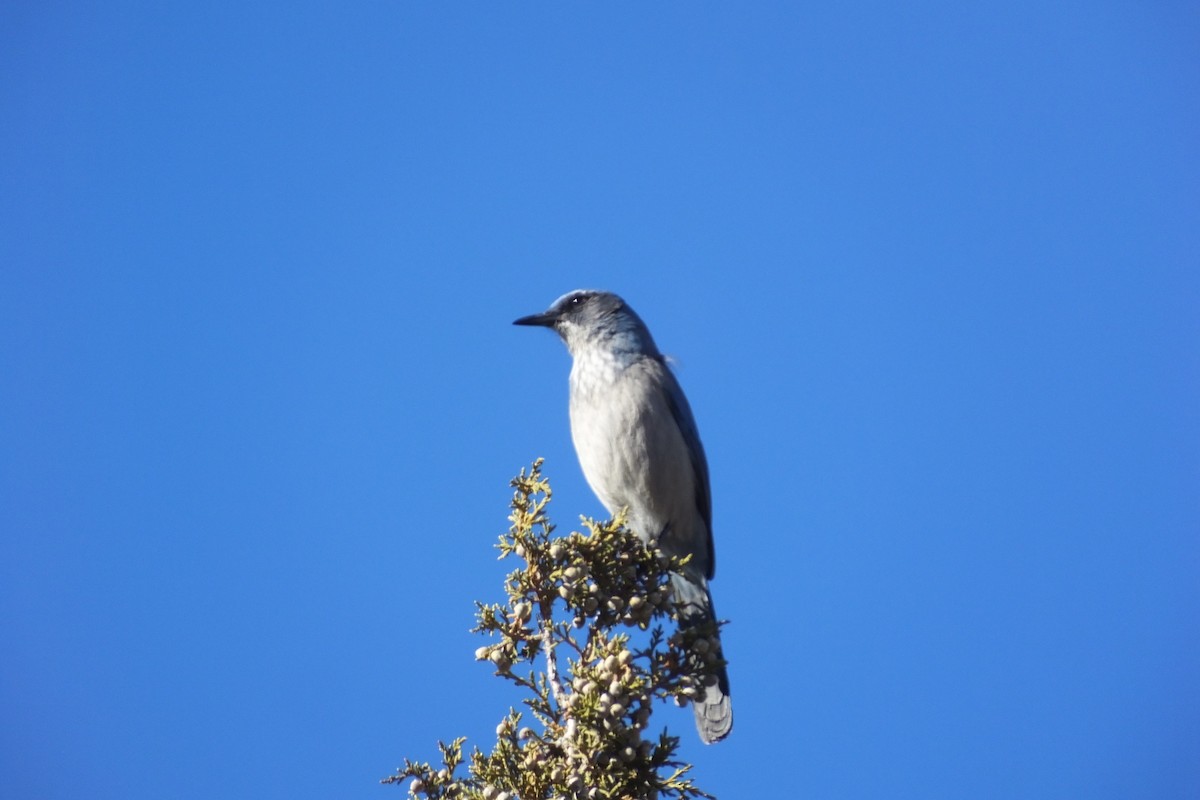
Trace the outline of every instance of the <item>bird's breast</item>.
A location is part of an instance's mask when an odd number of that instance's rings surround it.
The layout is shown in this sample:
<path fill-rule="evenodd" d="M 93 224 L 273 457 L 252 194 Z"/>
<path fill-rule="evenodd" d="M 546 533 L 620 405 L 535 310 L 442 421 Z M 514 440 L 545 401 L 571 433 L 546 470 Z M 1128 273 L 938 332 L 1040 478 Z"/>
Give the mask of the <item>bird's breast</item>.
<path fill-rule="evenodd" d="M 621 384 L 621 372 L 611 359 L 579 357 L 571 372 L 570 415 L 572 438 L 585 478 L 610 514 L 615 514 L 622 508 L 630 505 L 630 476 L 641 447 L 637 433 L 637 397 Z"/>
<path fill-rule="evenodd" d="M 623 367 L 602 358 L 580 360 L 578 356 L 571 375 L 570 419 L 573 440 L 585 478 L 610 515 L 628 507 L 630 526 L 643 538 L 656 537 L 669 525 L 675 534 L 690 536 L 696 523 L 694 475 L 686 443 L 674 419 L 663 388 L 661 362 L 645 359 Z"/>

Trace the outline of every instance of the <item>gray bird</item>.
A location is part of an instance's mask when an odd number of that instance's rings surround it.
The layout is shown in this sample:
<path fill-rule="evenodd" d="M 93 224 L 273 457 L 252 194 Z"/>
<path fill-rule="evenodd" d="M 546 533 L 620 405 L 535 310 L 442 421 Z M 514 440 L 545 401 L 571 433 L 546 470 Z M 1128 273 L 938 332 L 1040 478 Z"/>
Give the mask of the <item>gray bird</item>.
<path fill-rule="evenodd" d="M 574 361 L 570 376 L 570 421 L 574 445 L 587 482 L 612 516 L 627 508 L 627 525 L 645 541 L 655 541 L 668 555 L 692 557 L 682 572 L 672 575 L 672 589 L 685 627 L 715 618 L 707 581 L 715 574 L 707 461 L 687 399 L 642 320 L 619 296 L 601 291 L 577 290 L 560 297 L 545 312 L 520 318 L 513 324 L 553 328 L 564 341 Z M 727 671 L 722 667 L 707 682 L 703 678 L 693 705 L 700 739 L 709 744 L 726 737 L 733 726 Z"/>

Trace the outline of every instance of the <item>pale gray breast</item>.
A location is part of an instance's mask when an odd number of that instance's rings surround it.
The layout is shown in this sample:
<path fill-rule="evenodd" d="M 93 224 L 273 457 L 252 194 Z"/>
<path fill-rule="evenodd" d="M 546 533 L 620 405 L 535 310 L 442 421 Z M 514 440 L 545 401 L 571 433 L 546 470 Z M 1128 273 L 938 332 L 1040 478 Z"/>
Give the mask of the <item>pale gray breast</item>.
<path fill-rule="evenodd" d="M 591 488 L 612 515 L 629 504 L 624 475 L 629 470 L 628 461 L 620 442 L 636 414 L 631 398 L 624 393 L 615 391 L 614 385 L 619 374 L 616 363 L 603 352 L 587 351 L 577 354 L 570 377 L 570 416 L 572 439 L 584 474 Z"/>
<path fill-rule="evenodd" d="M 642 358 L 622 368 L 601 358 L 584 358 L 577 361 L 572 371 L 570 413 L 573 439 L 586 480 L 611 515 L 628 506 L 630 526 L 642 537 L 652 537 L 667 529 L 663 546 L 678 554 L 692 552 L 707 539 L 707 531 L 695 505 L 696 479 L 687 444 L 675 421 L 664 387 L 664 365 L 656 359 Z M 696 551 L 697 567 L 704 569 L 709 554 Z"/>

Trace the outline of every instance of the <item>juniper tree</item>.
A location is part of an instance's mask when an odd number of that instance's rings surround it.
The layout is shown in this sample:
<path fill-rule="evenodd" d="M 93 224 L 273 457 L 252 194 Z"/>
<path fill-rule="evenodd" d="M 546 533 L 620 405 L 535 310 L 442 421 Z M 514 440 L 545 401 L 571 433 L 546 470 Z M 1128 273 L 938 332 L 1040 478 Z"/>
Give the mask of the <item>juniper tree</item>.
<path fill-rule="evenodd" d="M 515 558 L 518 566 L 505 578 L 506 603 L 478 603 L 476 632 L 492 640 L 475 651 L 475 659 L 491 664 L 497 676 L 516 685 L 525 695 L 521 711 L 511 707 L 496 728 L 496 742 L 488 753 L 475 747 L 468 758 L 463 753 L 465 738 L 439 743 L 441 764 L 408 761 L 383 783 L 407 784 L 411 795 L 450 800 L 639 800 L 711 798 L 688 777 L 692 767 L 677 760 L 678 738 L 664 730 L 656 736 L 648 733 L 655 704 L 670 701 L 682 706 L 698 694 L 697 681 L 716 679 L 695 670 L 698 663 L 713 669 L 720 665 L 714 623 L 679 628 L 669 586 L 670 574 L 687 563 L 644 544 L 623 526 L 621 518 L 608 521 L 582 520 L 584 529 L 558 538 L 546 512 L 552 493 L 540 459 L 514 479 L 509 531 L 499 538 L 500 559 Z"/>

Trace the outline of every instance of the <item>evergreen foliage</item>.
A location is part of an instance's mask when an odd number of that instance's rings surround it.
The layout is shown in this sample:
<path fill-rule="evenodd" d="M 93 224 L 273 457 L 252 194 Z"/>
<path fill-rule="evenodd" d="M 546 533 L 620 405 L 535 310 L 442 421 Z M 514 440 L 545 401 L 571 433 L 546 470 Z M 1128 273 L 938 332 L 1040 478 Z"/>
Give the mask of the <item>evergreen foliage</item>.
<path fill-rule="evenodd" d="M 408 783 L 410 794 L 437 800 L 641 800 L 712 798 L 693 784 L 690 765 L 677 761 L 678 738 L 667 734 L 647 735 L 655 701 L 672 701 L 682 706 L 697 693 L 695 663 L 718 664 L 714 624 L 675 630 L 676 613 L 669 588 L 670 573 L 685 564 L 638 540 L 618 519 L 606 522 L 583 519 L 584 531 L 556 538 L 546 511 L 552 491 L 538 460 L 512 480 L 511 529 L 499 539 L 500 558 L 517 558 L 522 564 L 505 578 L 506 603 L 477 604 L 477 632 L 494 639 L 474 652 L 477 660 L 491 662 L 496 675 L 517 685 L 525 693 L 524 710 L 511 709 L 498 725 L 496 743 L 489 753 L 475 748 L 468 759 L 463 754 L 464 738 L 441 744 L 441 766 L 408 761 L 383 783 Z M 628 630 L 647 630 L 644 648 L 633 645 Z M 666 635 L 664 622 L 675 632 Z"/>

